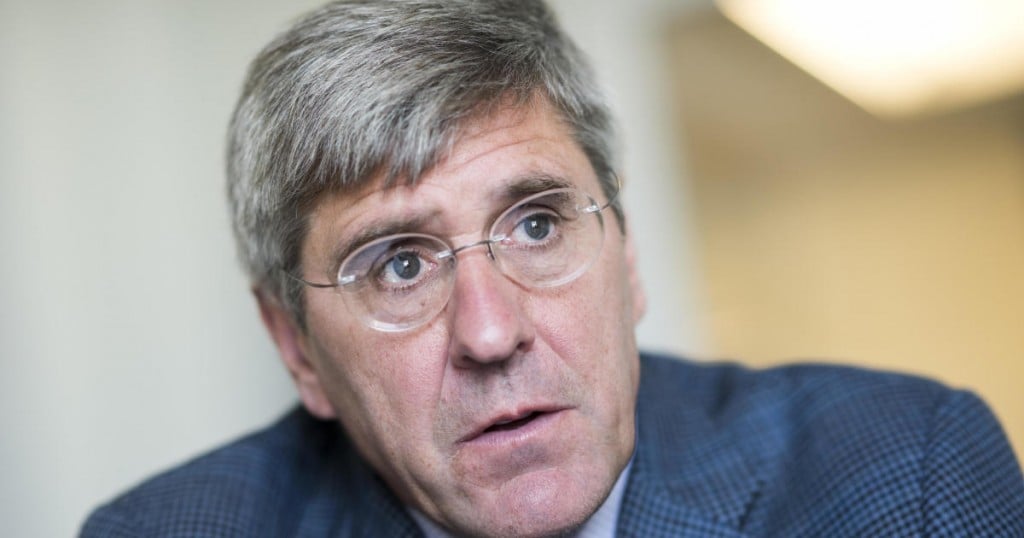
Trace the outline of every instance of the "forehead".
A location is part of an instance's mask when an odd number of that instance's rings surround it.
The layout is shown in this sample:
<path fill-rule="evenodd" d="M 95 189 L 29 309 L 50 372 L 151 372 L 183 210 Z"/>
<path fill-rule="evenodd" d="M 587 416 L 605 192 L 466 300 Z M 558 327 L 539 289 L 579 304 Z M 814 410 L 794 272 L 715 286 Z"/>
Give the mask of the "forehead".
<path fill-rule="evenodd" d="M 323 250 L 325 241 L 341 241 L 363 229 L 395 221 L 417 222 L 429 225 L 428 233 L 446 230 L 451 234 L 479 232 L 480 221 L 473 223 L 477 228 L 463 230 L 458 222 L 463 216 L 484 213 L 491 217 L 516 199 L 544 187 L 575 186 L 595 195 L 599 192 L 598 182 L 589 161 L 556 111 L 544 99 L 538 99 L 524 106 L 501 108 L 488 116 L 467 122 L 449 151 L 413 185 L 403 184 L 385 188 L 383 174 L 356 192 L 327 195 L 315 205 L 310 215 L 306 245 L 314 250 Z"/>

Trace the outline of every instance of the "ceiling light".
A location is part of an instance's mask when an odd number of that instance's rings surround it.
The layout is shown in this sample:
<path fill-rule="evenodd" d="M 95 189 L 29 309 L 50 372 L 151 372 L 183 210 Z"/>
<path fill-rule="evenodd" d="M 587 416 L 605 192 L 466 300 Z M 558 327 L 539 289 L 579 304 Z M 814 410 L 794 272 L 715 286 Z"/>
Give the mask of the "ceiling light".
<path fill-rule="evenodd" d="M 876 114 L 900 116 L 970 104 L 1010 94 L 1024 89 L 1024 0 L 715 0 L 720 9 L 729 19 L 838 92 Z"/>

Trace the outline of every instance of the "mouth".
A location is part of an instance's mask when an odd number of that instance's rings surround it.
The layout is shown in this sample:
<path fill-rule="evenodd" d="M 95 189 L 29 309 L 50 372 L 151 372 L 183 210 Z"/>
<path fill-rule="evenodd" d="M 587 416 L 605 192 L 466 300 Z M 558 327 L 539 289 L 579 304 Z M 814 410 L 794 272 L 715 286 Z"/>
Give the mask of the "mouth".
<path fill-rule="evenodd" d="M 533 411 L 528 413 L 524 416 L 520 418 L 512 419 L 505 421 L 499 421 L 483 430 L 483 434 L 499 431 L 509 431 L 514 430 L 526 425 L 535 418 L 539 416 L 542 412 Z"/>
<path fill-rule="evenodd" d="M 564 410 L 563 408 L 532 408 L 520 411 L 503 413 L 486 421 L 480 426 L 474 429 L 472 433 L 462 438 L 459 443 L 468 443 L 484 441 L 492 442 L 504 440 L 513 436 L 517 437 L 526 434 L 548 423 L 555 415 Z"/>

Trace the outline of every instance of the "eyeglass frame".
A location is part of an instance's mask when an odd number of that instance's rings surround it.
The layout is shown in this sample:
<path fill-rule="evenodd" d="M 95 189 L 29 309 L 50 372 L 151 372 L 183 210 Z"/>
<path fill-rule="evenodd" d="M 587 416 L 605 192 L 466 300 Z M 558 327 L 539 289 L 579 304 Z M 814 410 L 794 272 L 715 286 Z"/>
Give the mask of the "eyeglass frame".
<path fill-rule="evenodd" d="M 458 253 L 480 246 L 487 246 L 487 256 L 493 261 L 497 261 L 492 245 L 508 239 L 507 234 L 492 234 L 494 229 L 513 209 L 530 200 L 561 191 L 574 191 L 591 202 L 588 206 L 575 208 L 578 212 L 586 214 L 595 214 L 603 237 L 592 258 L 573 273 L 548 285 L 537 285 L 533 283 L 520 281 L 515 276 L 508 273 L 501 263 L 497 263 L 497 270 L 506 278 L 527 288 L 534 289 L 559 287 L 575 281 L 590 269 L 599 256 L 604 244 L 604 221 L 601 212 L 614 204 L 621 190 L 621 180 L 615 175 L 615 190 L 605 204 L 600 204 L 588 193 L 580 187 L 574 186 L 554 187 L 525 196 L 505 208 L 487 227 L 488 236 L 484 239 L 455 247 L 447 240 L 436 235 L 421 233 L 401 233 L 375 238 L 354 248 L 338 265 L 337 281 L 333 283 L 321 283 L 308 281 L 286 270 L 282 270 L 286 276 L 304 285 L 318 289 L 326 289 L 335 288 L 344 291 L 345 287 L 360 282 L 365 276 L 348 275 L 343 278 L 340 273 L 353 257 L 357 255 L 367 246 L 398 237 L 416 237 L 427 238 L 445 246 L 445 250 L 436 253 L 439 260 L 451 259 L 453 277 L 457 267 Z M 367 326 L 378 331 L 391 333 L 406 332 L 426 324 L 442 312 L 450 301 L 454 288 L 449 287 L 448 296 L 440 305 L 436 312 L 415 323 L 399 327 L 390 327 L 387 323 L 371 318 L 367 319 L 354 312 L 359 319 Z"/>

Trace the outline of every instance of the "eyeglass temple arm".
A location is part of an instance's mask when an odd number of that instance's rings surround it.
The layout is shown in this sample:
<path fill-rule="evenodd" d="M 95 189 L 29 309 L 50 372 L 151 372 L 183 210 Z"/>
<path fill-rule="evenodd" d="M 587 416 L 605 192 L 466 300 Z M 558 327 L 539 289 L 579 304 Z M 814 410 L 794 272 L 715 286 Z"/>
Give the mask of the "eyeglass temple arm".
<path fill-rule="evenodd" d="M 310 282 L 293 274 L 286 270 L 282 268 L 281 270 L 285 275 L 291 279 L 308 286 L 315 288 L 334 288 L 339 286 L 343 284 L 342 282 L 330 283 L 320 283 Z"/>
<path fill-rule="evenodd" d="M 622 185 L 621 180 L 618 175 L 612 170 L 611 174 L 615 181 L 615 189 L 607 202 L 601 206 L 596 204 L 583 209 L 588 213 L 592 213 L 601 211 L 613 205 L 617 199 L 621 191 Z"/>

